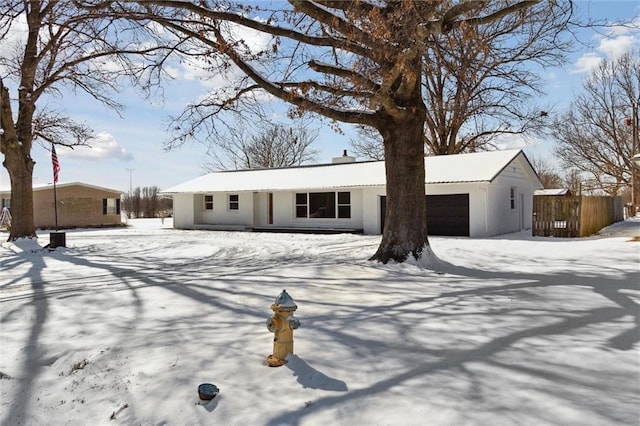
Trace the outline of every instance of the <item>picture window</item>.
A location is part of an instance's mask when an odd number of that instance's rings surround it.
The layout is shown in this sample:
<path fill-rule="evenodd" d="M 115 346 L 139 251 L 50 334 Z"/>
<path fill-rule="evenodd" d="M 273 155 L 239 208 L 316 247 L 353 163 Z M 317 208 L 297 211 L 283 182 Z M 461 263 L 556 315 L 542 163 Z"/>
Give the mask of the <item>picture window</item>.
<path fill-rule="evenodd" d="M 324 219 L 347 218 L 351 218 L 351 211 L 350 192 L 312 192 L 308 193 L 296 193 L 295 202 L 296 218 L 319 218 Z"/>

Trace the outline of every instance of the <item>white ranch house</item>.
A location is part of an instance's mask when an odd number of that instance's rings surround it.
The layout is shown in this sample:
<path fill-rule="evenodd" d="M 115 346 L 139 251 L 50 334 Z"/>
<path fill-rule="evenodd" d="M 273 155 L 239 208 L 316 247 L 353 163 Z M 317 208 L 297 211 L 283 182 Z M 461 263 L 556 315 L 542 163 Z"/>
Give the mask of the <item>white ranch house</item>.
<path fill-rule="evenodd" d="M 214 172 L 167 189 L 163 193 L 173 195 L 174 227 L 181 229 L 205 229 L 316 232 L 362 232 L 366 234 L 382 234 L 386 204 L 385 170 L 383 161 L 357 162 L 346 154 L 342 157 L 338 157 L 330 164 L 285 168 Z M 543 188 L 539 179 L 522 150 L 501 151 L 430 157 L 425 157 L 428 231 L 430 235 L 451 235 L 483 237 L 509 233 L 531 228 L 533 191 Z"/>

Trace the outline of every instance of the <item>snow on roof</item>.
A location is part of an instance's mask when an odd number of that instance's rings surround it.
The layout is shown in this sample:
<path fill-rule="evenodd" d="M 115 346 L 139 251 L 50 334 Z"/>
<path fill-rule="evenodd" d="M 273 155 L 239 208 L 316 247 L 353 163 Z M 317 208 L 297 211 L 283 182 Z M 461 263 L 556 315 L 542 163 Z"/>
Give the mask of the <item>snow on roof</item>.
<path fill-rule="evenodd" d="M 201 193 L 205 192 L 298 190 L 308 188 L 322 189 L 327 188 L 374 186 L 386 185 L 384 160 L 352 163 L 318 165 L 268 169 L 256 169 L 214 172 L 166 189 L 161 193 Z M 517 150 L 498 151 L 429 157 L 425 157 L 426 183 L 491 182 L 522 150 Z"/>
<path fill-rule="evenodd" d="M 534 195 L 543 195 L 562 196 L 567 195 L 570 191 L 566 188 L 560 188 L 556 189 L 544 189 L 536 190 L 534 191 Z"/>
<path fill-rule="evenodd" d="M 125 192 L 125 191 L 118 190 L 85 183 L 79 182 L 69 182 L 67 183 L 57 183 L 55 188 L 61 188 L 75 186 L 82 186 L 99 190 L 103 191 L 116 193 L 121 194 Z M 38 183 L 32 185 L 33 192 L 34 191 L 44 190 L 53 188 L 53 184 L 49 183 L 45 184 Z M 0 192 L 11 192 L 11 187 L 6 187 L 0 188 Z"/>
<path fill-rule="evenodd" d="M 442 156 L 434 156 L 425 158 L 426 176 L 426 183 L 447 183 L 470 182 L 490 182 L 522 152 L 521 150 L 506 150 L 502 151 L 494 151 Z"/>

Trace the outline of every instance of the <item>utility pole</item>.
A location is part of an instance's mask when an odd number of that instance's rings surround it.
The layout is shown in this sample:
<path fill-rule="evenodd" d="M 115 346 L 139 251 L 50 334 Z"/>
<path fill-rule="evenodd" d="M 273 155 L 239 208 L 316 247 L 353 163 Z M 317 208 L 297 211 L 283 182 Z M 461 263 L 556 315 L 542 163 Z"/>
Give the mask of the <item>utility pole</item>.
<path fill-rule="evenodd" d="M 132 193 L 132 173 L 135 169 L 128 168 L 124 169 L 127 170 L 129 173 L 129 197 L 131 197 Z"/>
<path fill-rule="evenodd" d="M 132 172 L 135 170 L 131 168 L 125 168 L 129 173 L 129 190 L 125 205 L 126 216 L 127 218 L 131 218 L 131 211 L 133 210 L 132 199 Z"/>
<path fill-rule="evenodd" d="M 633 139 L 632 152 L 632 160 L 634 156 L 639 153 L 639 149 L 638 134 L 639 129 L 638 104 L 635 104 L 633 108 L 632 118 L 633 122 L 632 135 Z M 632 191 L 633 216 L 635 217 L 638 211 L 637 207 L 638 199 L 638 195 L 636 191 L 639 183 L 637 179 L 638 172 L 638 168 L 634 162 L 632 161 Z"/>
<path fill-rule="evenodd" d="M 4 134 L 3 119 L 3 115 L 1 111 L 1 109 L 3 102 L 3 97 L 4 87 L 2 86 L 0 86 L 0 138 L 2 138 Z"/>
<path fill-rule="evenodd" d="M 5 134 L 3 119 L 3 113 L 2 108 L 4 100 L 3 101 L 4 91 L 4 86 L 1 79 L 0 80 L 0 146 L 4 144 L 4 132 Z M 1 205 L 0 208 L 4 207 L 4 205 Z M 2 175 L 0 173 L 0 179 Z M 2 201 L 1 199 L 0 202 Z"/>
<path fill-rule="evenodd" d="M 625 122 L 627 126 L 631 126 L 632 132 L 631 166 L 631 201 L 632 209 L 631 216 L 635 217 L 637 213 L 638 196 L 636 191 L 639 184 L 637 177 L 638 171 L 638 166 L 634 163 L 635 155 L 640 153 L 640 145 L 638 141 L 638 131 L 640 126 L 639 123 L 638 105 L 632 104 L 632 120 L 626 119 Z"/>

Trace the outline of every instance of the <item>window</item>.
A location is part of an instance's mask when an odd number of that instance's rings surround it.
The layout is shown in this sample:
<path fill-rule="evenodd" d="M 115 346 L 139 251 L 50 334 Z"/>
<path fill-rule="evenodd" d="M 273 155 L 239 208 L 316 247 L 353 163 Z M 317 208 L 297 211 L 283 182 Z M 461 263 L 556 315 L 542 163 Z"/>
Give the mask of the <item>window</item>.
<path fill-rule="evenodd" d="M 344 218 L 351 218 L 350 192 L 312 192 L 310 193 L 296 193 L 295 205 L 296 213 L 296 218 L 323 218 L 327 219 Z"/>
<path fill-rule="evenodd" d="M 205 195 L 204 198 L 204 209 L 207 210 L 213 210 L 213 195 Z"/>
<path fill-rule="evenodd" d="M 119 215 L 120 213 L 120 199 L 118 198 L 106 198 L 104 199 L 103 200 L 103 215 Z"/>
<path fill-rule="evenodd" d="M 237 194 L 230 194 L 229 197 L 229 210 L 239 210 L 239 195 Z"/>
<path fill-rule="evenodd" d="M 511 210 L 515 210 L 516 206 L 516 187 L 511 187 L 510 190 L 510 208 Z"/>
<path fill-rule="evenodd" d="M 308 193 L 309 201 L 309 218 L 335 218 L 335 192 L 324 192 L 320 193 Z"/>
<path fill-rule="evenodd" d="M 305 193 L 296 193 L 296 218 L 305 218 L 307 217 L 308 207 L 307 194 Z"/>
<path fill-rule="evenodd" d="M 350 192 L 338 192 L 338 218 L 350 218 L 351 216 L 350 196 Z"/>

